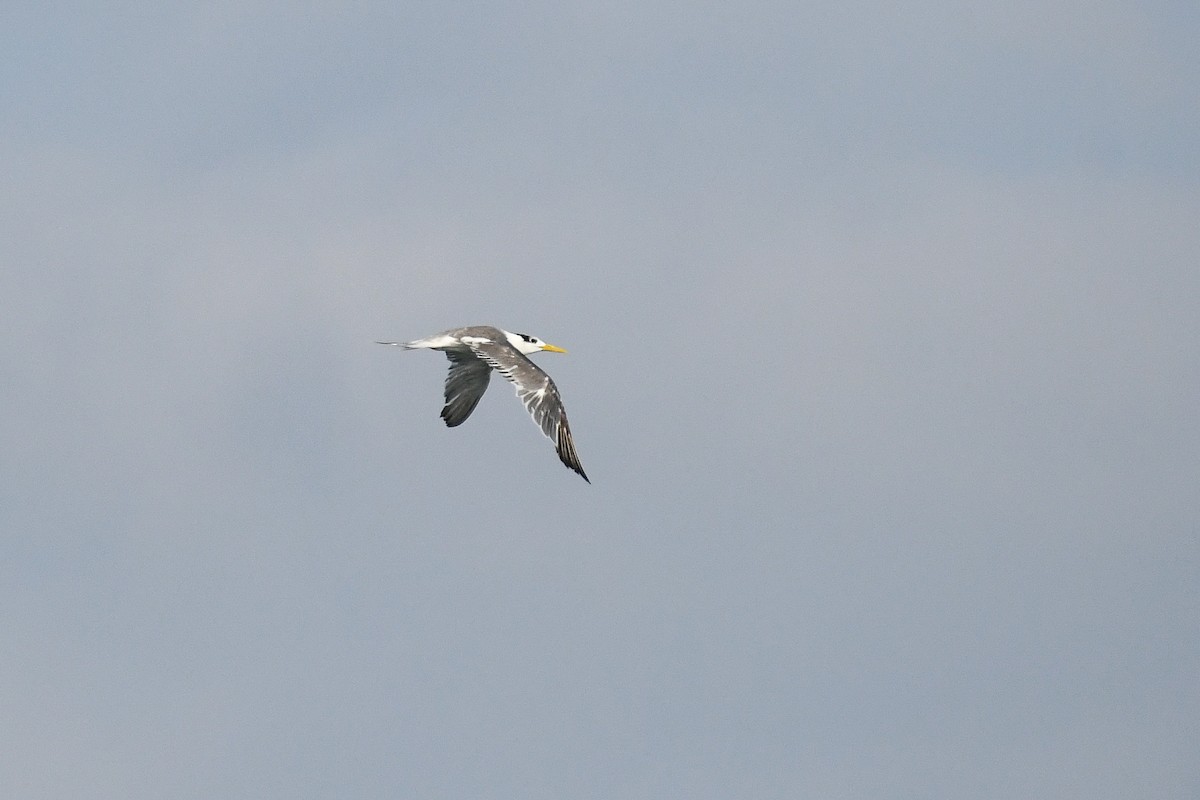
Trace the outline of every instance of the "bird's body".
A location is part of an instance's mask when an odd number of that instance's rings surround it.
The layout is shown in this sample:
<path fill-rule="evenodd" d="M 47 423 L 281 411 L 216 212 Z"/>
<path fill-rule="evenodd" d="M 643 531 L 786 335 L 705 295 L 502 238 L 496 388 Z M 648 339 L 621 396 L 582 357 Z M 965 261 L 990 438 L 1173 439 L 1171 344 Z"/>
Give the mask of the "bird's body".
<path fill-rule="evenodd" d="M 579 461 L 559 392 L 551 378 L 528 358 L 528 354 L 542 351 L 567 352 L 561 348 L 546 343 L 536 337 L 513 333 L 491 326 L 471 326 L 447 330 L 429 337 L 408 342 L 378 342 L 410 349 L 431 349 L 444 351 L 451 364 L 445 383 L 445 405 L 440 414 L 448 427 L 459 426 L 469 417 L 487 388 L 492 369 L 515 385 L 517 394 L 543 433 L 554 442 L 561 461 L 590 483 Z"/>

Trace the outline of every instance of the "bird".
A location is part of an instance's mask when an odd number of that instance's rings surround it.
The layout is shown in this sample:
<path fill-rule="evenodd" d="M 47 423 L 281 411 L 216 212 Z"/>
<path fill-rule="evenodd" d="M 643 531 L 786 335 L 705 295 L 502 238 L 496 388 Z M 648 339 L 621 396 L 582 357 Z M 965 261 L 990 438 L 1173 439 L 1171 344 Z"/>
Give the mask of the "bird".
<path fill-rule="evenodd" d="M 444 389 L 445 403 L 440 416 L 448 427 L 458 427 L 470 416 L 488 387 L 490 375 L 493 369 L 514 385 L 518 396 L 544 435 L 555 443 L 556 451 L 563 464 L 591 483 L 579 460 L 559 391 L 550 376 L 526 356 L 542 351 L 564 353 L 568 351 L 533 336 L 510 332 L 493 326 L 469 326 L 451 329 L 409 342 L 381 341 L 377 344 L 402 347 L 406 349 L 430 349 L 444 351 L 450 363 Z"/>

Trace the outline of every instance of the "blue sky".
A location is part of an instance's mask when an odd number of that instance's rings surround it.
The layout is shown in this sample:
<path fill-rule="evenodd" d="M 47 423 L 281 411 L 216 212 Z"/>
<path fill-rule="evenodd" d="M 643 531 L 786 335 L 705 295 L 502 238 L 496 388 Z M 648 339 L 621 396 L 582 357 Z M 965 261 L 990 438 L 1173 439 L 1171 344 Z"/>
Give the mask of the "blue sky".
<path fill-rule="evenodd" d="M 1194 734 L 1200 714 L 1200 450 L 1197 298 L 1200 294 L 1200 16 L 1188 3 L 844 4 L 250 4 L 145 9 L 133 4 L 9 4 L 0 21 L 6 187 L 0 233 L 4 421 L 0 421 L 1 795 L 16 797 L 762 797 L 1193 797 L 1200 788 Z M 562 467 L 505 385 L 495 384 L 467 424 L 449 431 L 438 420 L 445 359 L 372 345 L 469 323 L 537 334 L 571 352 L 539 357 L 563 391 L 590 486 Z"/>

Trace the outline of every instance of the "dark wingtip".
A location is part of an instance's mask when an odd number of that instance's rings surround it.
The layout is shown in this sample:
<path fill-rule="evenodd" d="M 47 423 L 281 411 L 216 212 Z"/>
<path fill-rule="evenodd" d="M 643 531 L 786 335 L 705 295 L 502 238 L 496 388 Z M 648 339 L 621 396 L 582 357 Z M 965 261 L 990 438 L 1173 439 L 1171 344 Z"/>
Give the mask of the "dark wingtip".
<path fill-rule="evenodd" d="M 584 471 L 575 450 L 573 440 L 570 434 L 564 413 L 561 423 L 556 449 L 563 464 L 581 476 L 590 485 L 590 480 Z"/>
<path fill-rule="evenodd" d="M 572 453 L 574 457 L 570 459 L 565 457 L 561 458 L 564 464 L 570 469 L 575 472 L 587 482 L 590 484 L 590 480 L 584 471 L 576 456 Z"/>
<path fill-rule="evenodd" d="M 572 449 L 572 462 L 567 465 L 580 475 L 586 482 L 590 484 L 590 480 L 584 471 L 578 457 Z"/>

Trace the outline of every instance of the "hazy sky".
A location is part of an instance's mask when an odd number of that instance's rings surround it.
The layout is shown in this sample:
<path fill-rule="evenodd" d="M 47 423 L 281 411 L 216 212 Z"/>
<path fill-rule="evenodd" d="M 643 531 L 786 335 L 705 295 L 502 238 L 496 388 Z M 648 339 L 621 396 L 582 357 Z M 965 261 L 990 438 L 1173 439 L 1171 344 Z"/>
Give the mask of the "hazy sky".
<path fill-rule="evenodd" d="M 0 141 L 5 163 L 0 259 L 0 796 L 15 798 L 647 798 L 1196 798 L 1200 787 L 1200 15 L 1190 2 L 844 3 L 238 3 L 7 3 L 0 15 Z M 571 351 L 539 357 L 563 392 L 590 486 L 561 465 L 507 386 L 497 381 L 467 425 L 448 431 L 438 418 L 446 359 L 372 344 L 486 323 L 540 336 Z"/>

